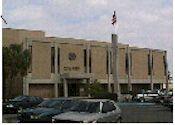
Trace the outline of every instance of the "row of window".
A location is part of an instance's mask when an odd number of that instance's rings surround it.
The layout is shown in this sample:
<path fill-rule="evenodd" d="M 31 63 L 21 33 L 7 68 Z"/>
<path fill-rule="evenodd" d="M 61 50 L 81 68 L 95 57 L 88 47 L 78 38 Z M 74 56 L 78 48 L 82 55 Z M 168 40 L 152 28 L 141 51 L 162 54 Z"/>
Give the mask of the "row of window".
<path fill-rule="evenodd" d="M 111 75 L 113 71 L 112 64 L 112 52 L 110 51 L 106 51 L 106 74 L 110 73 L 109 72 L 109 70 Z M 88 69 L 87 58 L 89 58 L 89 73 L 91 73 L 92 69 L 91 68 L 91 51 L 89 48 L 89 57 L 87 57 L 88 50 L 86 49 L 83 50 L 84 54 L 84 70 L 85 68 L 84 72 L 87 73 L 88 71 L 87 71 Z M 130 72 L 132 76 L 132 53 L 129 54 L 129 56 L 126 52 L 125 57 L 125 73 L 128 74 L 129 72 L 129 62 L 130 64 L 130 70 L 131 68 Z M 55 73 L 55 47 L 51 47 L 51 73 Z M 153 68 L 153 62 L 154 60 L 152 55 L 152 58 L 150 58 L 150 54 L 148 54 L 148 75 L 151 75 L 151 72 Z M 57 60 L 58 70 L 58 74 L 60 71 L 60 48 L 57 48 L 58 55 Z M 167 67 L 166 62 L 166 58 L 167 57 L 163 56 L 164 68 L 164 73 L 166 76 L 166 71 Z M 29 46 L 29 50 L 32 56 L 32 46 Z M 29 73 L 30 71 L 31 73 L 32 65 L 30 65 L 29 69 Z M 32 59 L 31 57 L 30 64 L 32 64 Z M 110 61 L 110 67 L 109 66 L 108 68 L 109 63 Z M 130 55 L 130 59 L 129 61 L 129 57 Z M 108 69 L 110 68 L 110 70 Z"/>

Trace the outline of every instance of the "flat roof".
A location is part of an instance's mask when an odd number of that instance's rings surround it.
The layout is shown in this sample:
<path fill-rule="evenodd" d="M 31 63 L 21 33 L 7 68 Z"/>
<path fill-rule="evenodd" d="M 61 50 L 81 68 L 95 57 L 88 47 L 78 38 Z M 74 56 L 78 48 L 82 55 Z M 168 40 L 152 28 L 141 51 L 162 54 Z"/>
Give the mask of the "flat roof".
<path fill-rule="evenodd" d="M 92 43 L 92 45 L 95 44 L 101 44 L 106 45 L 104 44 L 108 45 L 106 44 L 111 44 L 111 42 L 104 41 L 98 40 L 89 40 L 78 38 L 66 38 L 60 37 L 48 36 L 43 37 L 46 39 L 44 40 L 43 38 L 42 40 L 47 41 L 47 40 L 50 41 L 56 42 L 60 40 L 62 40 L 62 42 L 66 43 L 70 43 L 70 42 L 74 43 L 78 42 L 76 43 L 85 43 L 83 42 L 87 43 L 91 43 L 90 44 Z M 130 49 L 140 49 L 151 50 L 161 52 L 166 52 L 166 50 L 160 49 L 148 48 L 133 46 L 131 46 L 128 44 L 119 43 L 120 46 L 124 46 L 125 47 L 129 46 Z M 36 31 L 41 32 L 45 33 L 44 31 L 40 30 L 21 29 L 9 28 L 2 28 L 5 29 L 15 30 L 19 31 L 18 30 L 25 31 L 38 32 Z M 40 40 L 42 39 L 32 39 L 35 40 Z"/>

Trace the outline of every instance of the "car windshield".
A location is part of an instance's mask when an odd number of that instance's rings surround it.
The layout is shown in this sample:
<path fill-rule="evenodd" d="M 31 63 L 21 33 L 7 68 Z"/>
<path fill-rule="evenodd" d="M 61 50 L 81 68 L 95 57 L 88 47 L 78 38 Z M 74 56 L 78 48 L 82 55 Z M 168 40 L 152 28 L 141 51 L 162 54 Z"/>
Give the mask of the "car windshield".
<path fill-rule="evenodd" d="M 48 105 L 48 107 L 53 108 L 55 108 L 61 106 L 63 104 L 63 100 L 56 100 L 54 101 Z"/>
<path fill-rule="evenodd" d="M 47 100 L 45 101 L 44 101 L 37 106 L 40 107 L 48 107 L 51 102 L 52 104 L 53 100 Z"/>
<path fill-rule="evenodd" d="M 15 98 L 10 101 L 21 101 L 27 98 L 25 97 L 27 96 L 19 96 Z"/>
<path fill-rule="evenodd" d="M 64 101 L 64 102 L 61 108 L 64 109 L 69 109 L 75 105 L 76 103 L 76 101 L 71 100 L 68 100 Z"/>
<path fill-rule="evenodd" d="M 91 102 L 83 101 L 81 102 L 80 102 L 71 108 L 71 111 L 83 112 L 96 113 L 100 112 L 100 102 Z"/>
<path fill-rule="evenodd" d="M 69 109 L 75 104 L 75 101 L 71 100 L 61 100 L 63 101 L 56 102 L 51 106 L 54 107 L 54 108 L 62 110 Z"/>

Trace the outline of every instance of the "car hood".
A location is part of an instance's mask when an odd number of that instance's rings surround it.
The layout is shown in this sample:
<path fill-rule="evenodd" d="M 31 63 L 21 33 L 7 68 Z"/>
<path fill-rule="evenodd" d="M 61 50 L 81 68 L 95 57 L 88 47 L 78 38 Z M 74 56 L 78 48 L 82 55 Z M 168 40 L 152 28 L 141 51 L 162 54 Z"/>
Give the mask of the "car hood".
<path fill-rule="evenodd" d="M 65 112 L 67 113 L 63 113 L 59 115 L 53 117 L 53 119 L 59 120 L 63 120 L 76 121 L 82 121 L 91 122 L 96 120 L 103 116 L 103 114 L 99 113 L 94 113 L 80 112 Z"/>
<path fill-rule="evenodd" d="M 4 106 L 11 104 L 14 106 L 17 106 L 22 104 L 22 102 L 20 101 L 11 101 L 3 103 L 3 107 Z"/>
<path fill-rule="evenodd" d="M 61 111 L 54 108 L 35 108 L 37 109 L 32 109 L 27 112 L 31 113 L 35 115 L 39 115 L 43 113 L 50 113 L 59 111 Z"/>

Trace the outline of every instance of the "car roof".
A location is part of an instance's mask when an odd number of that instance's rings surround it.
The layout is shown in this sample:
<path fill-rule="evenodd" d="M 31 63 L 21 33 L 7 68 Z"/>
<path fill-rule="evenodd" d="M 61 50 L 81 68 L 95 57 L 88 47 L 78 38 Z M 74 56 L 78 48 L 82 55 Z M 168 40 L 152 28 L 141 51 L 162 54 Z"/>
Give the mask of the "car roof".
<path fill-rule="evenodd" d="M 61 97 L 57 98 L 45 99 L 46 100 L 74 100 L 74 98 L 66 97 Z"/>
<path fill-rule="evenodd" d="M 109 99 L 82 99 L 81 101 L 94 102 L 101 102 L 112 101 Z"/>

